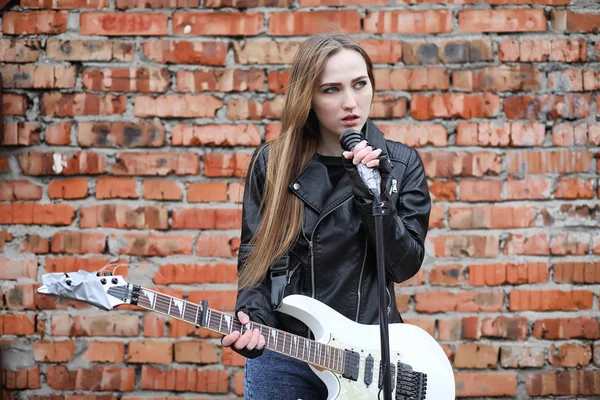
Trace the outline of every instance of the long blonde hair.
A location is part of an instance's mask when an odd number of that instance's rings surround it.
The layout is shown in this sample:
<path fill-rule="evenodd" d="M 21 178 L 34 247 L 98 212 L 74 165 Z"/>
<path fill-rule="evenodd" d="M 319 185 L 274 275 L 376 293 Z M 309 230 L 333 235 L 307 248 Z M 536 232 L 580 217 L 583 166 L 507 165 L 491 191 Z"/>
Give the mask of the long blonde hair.
<path fill-rule="evenodd" d="M 251 241 L 253 248 L 240 272 L 238 279 L 238 289 L 250 287 L 260 282 L 265 276 L 270 266 L 284 256 L 297 239 L 302 227 L 303 213 L 303 202 L 288 190 L 289 184 L 308 164 L 315 154 L 319 140 L 318 120 L 311 109 L 313 94 L 318 85 L 318 81 L 328 59 L 343 48 L 357 51 L 365 60 L 371 85 L 375 87 L 372 62 L 362 47 L 350 37 L 341 33 L 313 35 L 300 45 L 293 61 L 281 117 L 281 130 L 279 136 L 269 144 L 268 164 L 261 205 L 262 215 L 261 221 Z"/>

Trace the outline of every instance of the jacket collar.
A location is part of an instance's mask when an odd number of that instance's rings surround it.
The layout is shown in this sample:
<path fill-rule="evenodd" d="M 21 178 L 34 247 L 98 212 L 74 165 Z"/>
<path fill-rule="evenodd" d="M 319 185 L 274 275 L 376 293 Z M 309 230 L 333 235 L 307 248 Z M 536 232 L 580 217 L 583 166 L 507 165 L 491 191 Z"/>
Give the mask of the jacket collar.
<path fill-rule="evenodd" d="M 320 160 L 317 154 L 316 154 L 305 168 L 289 185 L 289 190 L 296 195 L 307 205 L 320 214 L 335 205 L 352 195 L 352 184 L 351 180 L 347 174 L 343 174 L 336 186 L 332 187 L 331 183 L 328 176 L 327 168 Z M 382 154 L 387 154 L 387 150 L 384 135 L 369 118 L 365 125 L 362 131 L 364 136 L 371 145 L 382 149 Z"/>
<path fill-rule="evenodd" d="M 382 155 L 388 155 L 387 148 L 384 135 L 370 119 L 367 119 L 364 130 L 366 139 L 369 143 L 377 148 L 382 149 Z"/>

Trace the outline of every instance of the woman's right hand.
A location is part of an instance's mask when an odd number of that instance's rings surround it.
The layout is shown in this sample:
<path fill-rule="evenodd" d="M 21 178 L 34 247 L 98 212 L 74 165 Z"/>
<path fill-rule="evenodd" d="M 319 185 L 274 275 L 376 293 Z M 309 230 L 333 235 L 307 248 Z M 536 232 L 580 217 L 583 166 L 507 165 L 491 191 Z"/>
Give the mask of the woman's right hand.
<path fill-rule="evenodd" d="M 259 329 L 256 328 L 251 331 L 247 331 L 241 335 L 239 331 L 235 331 L 223 337 L 221 342 L 224 347 L 229 347 L 233 345 L 234 349 L 241 350 L 245 349 L 251 351 L 255 349 L 263 349 L 265 345 L 265 337 L 260 333 Z M 237 315 L 240 322 L 243 326 L 251 321 L 248 315 L 240 311 Z"/>

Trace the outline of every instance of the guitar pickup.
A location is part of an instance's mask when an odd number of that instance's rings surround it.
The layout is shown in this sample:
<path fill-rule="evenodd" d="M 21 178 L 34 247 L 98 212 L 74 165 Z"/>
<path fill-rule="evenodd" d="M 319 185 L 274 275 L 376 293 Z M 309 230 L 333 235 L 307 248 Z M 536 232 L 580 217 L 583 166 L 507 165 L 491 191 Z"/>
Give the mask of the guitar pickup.
<path fill-rule="evenodd" d="M 391 375 L 390 379 L 391 385 L 392 390 L 394 390 L 395 382 L 394 377 L 396 377 L 396 367 L 393 363 L 390 366 L 390 371 Z M 383 386 L 383 384 L 382 363 L 380 363 L 379 370 L 379 380 L 378 387 L 381 389 Z"/>
<path fill-rule="evenodd" d="M 345 350 L 345 361 L 344 368 L 343 377 L 354 381 L 358 381 L 360 362 L 360 357 L 359 353 L 349 350 Z"/>
<path fill-rule="evenodd" d="M 364 381 L 367 386 L 369 386 L 373 381 L 373 374 L 374 358 L 370 355 L 366 357 L 365 364 L 365 370 Z"/>

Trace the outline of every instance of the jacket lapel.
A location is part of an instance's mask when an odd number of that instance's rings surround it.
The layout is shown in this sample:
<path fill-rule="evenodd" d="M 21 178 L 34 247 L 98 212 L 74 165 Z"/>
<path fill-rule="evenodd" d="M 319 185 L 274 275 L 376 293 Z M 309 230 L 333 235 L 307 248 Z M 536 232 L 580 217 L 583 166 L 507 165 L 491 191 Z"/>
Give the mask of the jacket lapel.
<path fill-rule="evenodd" d="M 382 149 L 382 155 L 388 155 L 386 142 L 382 132 L 375 125 L 369 118 L 365 125 L 364 132 L 366 140 L 372 145 L 378 148 Z"/>
<path fill-rule="evenodd" d="M 328 175 L 327 168 L 319 159 L 316 154 L 306 167 L 289 185 L 289 190 L 300 198 L 303 202 L 314 210 L 319 215 L 322 211 L 326 200 L 332 188 Z"/>

